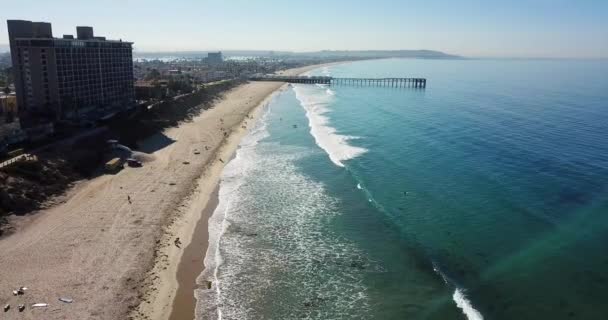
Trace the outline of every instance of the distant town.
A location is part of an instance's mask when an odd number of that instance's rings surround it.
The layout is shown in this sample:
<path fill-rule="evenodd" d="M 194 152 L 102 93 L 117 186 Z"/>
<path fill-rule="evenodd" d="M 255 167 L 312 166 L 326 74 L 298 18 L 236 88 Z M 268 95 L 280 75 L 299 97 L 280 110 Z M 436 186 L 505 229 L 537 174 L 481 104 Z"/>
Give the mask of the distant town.
<path fill-rule="evenodd" d="M 254 75 L 271 74 L 281 70 L 326 62 L 393 57 L 450 58 L 455 57 L 440 52 L 423 50 L 415 51 L 326 51 L 303 53 L 264 51 L 235 51 L 226 56 L 221 52 L 154 53 L 133 55 L 133 43 L 123 39 L 111 40 L 95 34 L 93 27 L 79 26 L 75 28 L 76 34 L 53 35 L 51 23 L 20 20 L 7 20 L 10 52 L 0 54 L 0 160 L 12 157 L 21 153 L 11 151 L 40 145 L 75 135 L 136 112 L 153 108 L 164 101 L 194 94 L 212 84 L 224 81 L 233 82 L 245 81 Z"/>
<path fill-rule="evenodd" d="M 280 60 L 259 58 L 224 61 L 222 52 L 214 52 L 201 59 L 149 60 L 143 59 L 133 60 L 133 43 L 121 40 L 111 40 L 95 35 L 92 27 L 82 26 L 76 27 L 76 35 L 65 35 L 54 37 L 50 23 L 15 20 L 8 20 L 7 24 L 10 44 L 10 53 L 0 55 L 0 146 L 0 155 L 6 156 L 10 150 L 32 143 L 48 140 L 56 136 L 64 137 L 69 133 L 74 134 L 82 129 L 92 128 L 123 113 L 148 106 L 179 95 L 190 94 L 211 82 L 235 79 L 246 79 L 249 75 L 260 72 L 271 73 L 284 68 L 297 66 L 299 62 L 284 62 Z"/>

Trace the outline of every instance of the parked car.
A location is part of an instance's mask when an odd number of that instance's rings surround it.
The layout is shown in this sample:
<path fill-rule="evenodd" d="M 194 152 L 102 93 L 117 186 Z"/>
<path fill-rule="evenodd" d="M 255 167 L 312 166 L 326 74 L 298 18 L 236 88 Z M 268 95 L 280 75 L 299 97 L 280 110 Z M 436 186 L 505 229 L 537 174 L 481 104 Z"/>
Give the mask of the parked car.
<path fill-rule="evenodd" d="M 128 160 L 127 158 L 127 163 L 129 167 L 141 167 L 143 166 L 142 162 L 138 160 L 133 158 L 129 158 Z"/>

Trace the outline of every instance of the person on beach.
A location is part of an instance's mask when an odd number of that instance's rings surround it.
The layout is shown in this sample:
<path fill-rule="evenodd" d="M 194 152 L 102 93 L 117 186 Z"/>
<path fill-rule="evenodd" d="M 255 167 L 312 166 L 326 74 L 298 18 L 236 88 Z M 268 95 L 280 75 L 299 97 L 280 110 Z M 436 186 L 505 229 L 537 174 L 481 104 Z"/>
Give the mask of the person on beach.
<path fill-rule="evenodd" d="M 129 194 L 127 197 L 129 205 L 130 204 L 132 204 L 132 202 Z"/>
<path fill-rule="evenodd" d="M 174 244 L 177 248 L 181 248 L 181 242 L 179 237 L 178 237 L 174 240 Z"/>

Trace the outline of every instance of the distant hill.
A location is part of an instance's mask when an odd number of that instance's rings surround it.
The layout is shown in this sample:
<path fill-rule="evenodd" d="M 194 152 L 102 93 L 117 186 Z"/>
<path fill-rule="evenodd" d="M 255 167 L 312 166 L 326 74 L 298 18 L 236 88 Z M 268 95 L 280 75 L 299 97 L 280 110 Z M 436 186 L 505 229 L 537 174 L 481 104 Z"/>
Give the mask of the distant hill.
<path fill-rule="evenodd" d="M 375 50 L 353 51 L 335 51 L 329 50 L 310 52 L 294 52 L 282 51 L 260 50 L 222 50 L 224 56 L 268 57 L 304 57 L 309 58 L 313 57 L 322 58 L 414 58 L 437 59 L 461 59 L 461 56 L 447 54 L 439 51 L 427 50 Z M 169 57 L 182 58 L 197 58 L 206 57 L 209 51 L 145 52 L 139 52 L 135 51 L 133 56 L 136 58 L 152 59 Z"/>
<path fill-rule="evenodd" d="M 339 51 L 327 50 L 311 52 L 296 52 L 263 50 L 222 50 L 225 56 L 269 57 L 271 56 L 282 57 L 288 56 L 293 57 L 310 57 L 333 58 L 343 57 L 364 58 L 415 58 L 438 59 L 460 59 L 464 57 L 444 53 L 439 51 L 427 50 L 373 50 L 349 51 L 345 50 Z M 141 52 L 135 51 L 133 57 L 151 59 L 166 57 L 195 58 L 206 57 L 209 52 L 217 52 L 215 51 L 187 51 L 165 52 Z M 0 44 L 0 53 L 10 52 L 10 48 L 8 44 Z"/>
<path fill-rule="evenodd" d="M 296 55 L 301 55 L 323 57 L 346 57 L 369 58 L 415 58 L 438 59 L 460 59 L 460 56 L 447 54 L 439 51 L 427 50 L 376 50 L 354 51 L 338 51 L 324 50 L 324 51 L 301 53 L 296 53 Z"/>

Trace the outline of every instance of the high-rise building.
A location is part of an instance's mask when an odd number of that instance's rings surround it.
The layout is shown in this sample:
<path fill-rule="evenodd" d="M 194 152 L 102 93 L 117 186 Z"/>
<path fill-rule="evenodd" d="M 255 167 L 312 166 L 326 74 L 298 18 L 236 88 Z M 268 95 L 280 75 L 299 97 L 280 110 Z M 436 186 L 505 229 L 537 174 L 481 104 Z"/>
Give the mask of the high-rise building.
<path fill-rule="evenodd" d="M 92 27 L 77 27 L 77 37 L 65 35 L 61 38 L 53 38 L 51 23 L 17 20 L 8 20 L 7 23 L 20 119 L 24 127 L 46 121 L 69 120 L 78 121 L 99 119 L 109 114 L 129 108 L 134 105 L 132 42 L 116 41 L 94 36 Z"/>
<path fill-rule="evenodd" d="M 222 52 L 209 52 L 208 55 L 207 60 L 208 64 L 213 66 L 221 64 L 223 61 L 223 59 Z"/>

